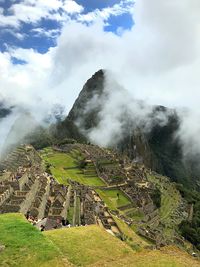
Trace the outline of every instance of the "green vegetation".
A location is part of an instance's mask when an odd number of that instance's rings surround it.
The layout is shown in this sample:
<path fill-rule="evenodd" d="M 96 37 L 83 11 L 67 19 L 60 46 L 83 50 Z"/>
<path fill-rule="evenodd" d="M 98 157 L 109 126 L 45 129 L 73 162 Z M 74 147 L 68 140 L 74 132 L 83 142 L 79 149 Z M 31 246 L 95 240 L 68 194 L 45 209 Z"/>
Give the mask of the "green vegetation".
<path fill-rule="evenodd" d="M 0 245 L 4 245 L 5 249 L 0 252 L 0 266 L 5 267 L 9 266 L 14 267 L 25 267 L 29 266 L 38 267 L 50 267 L 54 266 L 58 267 L 77 266 L 91 266 L 95 267 L 106 266 L 111 267 L 115 266 L 146 267 L 186 267 L 191 266 L 198 267 L 200 263 L 187 254 L 174 247 L 167 247 L 160 250 L 149 250 L 143 249 L 139 252 L 134 251 L 125 243 L 114 237 L 96 225 L 61 229 L 43 232 L 39 231 L 29 223 L 26 220 L 21 214 L 6 214 L 0 216 Z M 119 221 L 119 225 L 128 238 L 127 242 L 131 242 L 133 248 L 137 250 L 137 244 L 142 247 L 146 247 L 146 242 L 139 237 L 133 232 L 123 222 Z"/>
<path fill-rule="evenodd" d="M 169 227 L 171 223 L 173 223 L 171 219 L 171 216 L 175 210 L 179 207 L 180 202 L 180 195 L 176 192 L 172 190 L 172 192 L 169 187 L 169 190 L 167 190 L 162 194 L 161 203 L 160 213 L 161 219 L 165 224 L 166 226 L 168 223 Z"/>
<path fill-rule="evenodd" d="M 50 241 L 40 232 L 37 229 L 27 222 L 23 216 L 19 214 L 7 214 L 3 215 L 0 215 L 0 245 L 4 245 L 5 249 L 0 253 L 0 266 L 6 267 L 7 266 L 26 267 L 30 265 L 35 267 L 42 266 L 63 266 L 61 260 L 57 258 L 61 256 L 61 255 L 57 247 Z"/>
<path fill-rule="evenodd" d="M 159 189 L 157 188 L 151 193 L 151 197 L 156 207 L 159 208 L 161 207 L 161 193 Z"/>
<path fill-rule="evenodd" d="M 136 234 L 135 231 L 124 222 L 116 217 L 117 216 L 113 216 L 113 218 L 115 221 L 118 227 L 123 234 L 123 237 L 126 243 L 130 246 L 135 250 L 141 250 L 141 249 L 149 246 L 150 244 L 150 242 L 145 240 L 145 239 Z"/>
<path fill-rule="evenodd" d="M 113 267 L 127 266 L 134 267 L 186 267 L 190 266 L 198 267 L 199 263 L 186 253 L 174 247 L 167 247 L 160 250 L 147 250 L 143 249 L 139 252 L 134 251 L 124 242 L 123 242 L 109 234 L 104 230 L 94 225 L 92 226 L 71 228 L 69 229 L 64 229 L 49 231 L 44 233 L 59 249 L 67 258 L 67 259 L 76 266 L 87 266 L 100 267 L 104 266 Z M 132 239 L 136 242 L 144 242 L 143 244 L 145 247 L 145 241 L 139 240 L 137 236 L 131 235 Z"/>
<path fill-rule="evenodd" d="M 157 193 L 157 198 L 161 197 L 161 201 L 158 199 L 160 203 L 158 204 L 160 205 L 159 212 L 161 220 L 164 226 L 164 234 L 168 236 L 168 237 L 172 236 L 178 225 L 181 222 L 182 218 L 177 218 L 173 217 L 173 213 L 177 210 L 181 202 L 181 196 L 179 192 L 176 188 L 175 184 L 171 183 L 166 177 L 158 175 L 148 175 L 148 180 L 152 182 L 156 187 L 156 189 L 160 191 L 160 197 Z"/>
<path fill-rule="evenodd" d="M 67 218 L 70 224 L 72 225 L 73 223 L 73 217 L 74 211 L 74 207 L 72 207 L 70 206 L 67 213 Z"/>
<path fill-rule="evenodd" d="M 199 249 L 200 249 L 200 197 L 199 192 L 192 190 L 187 189 L 183 186 L 181 185 L 177 185 L 177 187 L 180 191 L 181 195 L 187 200 L 188 204 L 194 205 L 193 206 L 193 213 L 191 216 L 191 220 L 189 221 L 183 221 L 180 225 L 180 230 L 182 235 L 189 241 Z"/>
<path fill-rule="evenodd" d="M 80 225 L 80 198 L 78 197 L 76 197 L 75 206 L 76 207 L 74 215 L 74 221 L 73 225 Z"/>
<path fill-rule="evenodd" d="M 97 165 L 100 167 L 105 167 L 103 166 L 110 167 L 118 167 L 119 163 L 115 161 L 112 159 L 107 159 L 105 158 L 101 159 L 101 158 L 97 160 Z"/>
<path fill-rule="evenodd" d="M 181 183 L 191 188 L 191 182 L 190 180 L 191 174 L 189 171 L 190 167 L 185 165 L 183 162 L 182 146 L 176 137 L 174 139 L 175 134 L 179 128 L 179 119 L 176 113 L 172 113 L 168 118 L 168 123 L 164 125 L 155 124 L 151 130 L 148 136 L 148 143 L 151 151 L 153 155 L 153 161 L 156 165 L 154 169 L 157 173 L 161 173 L 165 176 L 170 177 L 173 181 Z M 167 112 L 167 108 L 161 111 L 162 111 Z M 157 107 L 158 109 L 161 107 Z"/>
<path fill-rule="evenodd" d="M 142 220 L 144 217 L 144 213 L 137 208 L 133 208 L 129 209 L 126 209 L 125 211 L 125 215 L 133 219 L 137 222 L 138 220 L 138 222 Z"/>
<path fill-rule="evenodd" d="M 113 261 L 117 262 L 118 259 L 123 258 L 128 258 L 134 255 L 133 251 L 125 244 L 116 238 L 109 234 L 104 230 L 98 227 L 99 226 L 91 226 L 83 227 L 79 227 L 68 229 L 63 229 L 52 231 L 45 232 L 45 234 L 53 243 L 57 245 L 64 255 L 66 255 L 70 262 L 71 262 L 77 266 L 85 266 L 90 265 L 95 266 L 95 263 L 102 264 L 101 266 L 108 262 Z"/>
<path fill-rule="evenodd" d="M 165 177 L 161 176 L 157 176 L 149 175 L 148 177 L 149 181 L 150 181 L 155 184 L 155 185 L 160 192 L 161 196 L 160 209 L 160 213 L 161 219 L 167 223 L 171 218 L 171 214 L 177 209 L 179 205 L 181 200 L 181 196 L 179 192 L 176 188 L 174 184 L 170 183 L 168 179 Z"/>
<path fill-rule="evenodd" d="M 121 190 L 116 189 L 102 190 L 98 189 L 97 192 L 103 200 L 111 210 L 115 210 L 120 207 L 130 204 L 131 204 L 130 200 L 127 198 Z"/>
<path fill-rule="evenodd" d="M 79 161 L 83 159 L 83 158 L 81 154 L 78 150 L 74 150 L 70 153 L 63 153 L 57 152 L 50 148 L 48 148 L 41 151 L 41 155 L 47 164 L 50 164 L 50 170 L 52 174 L 57 180 L 59 183 L 63 184 L 67 184 L 67 180 L 70 179 L 86 185 L 97 186 L 103 186 L 105 185 L 101 179 L 96 175 L 96 171 L 94 166 L 92 163 L 85 168 L 85 170 L 82 170 L 79 166 Z"/>

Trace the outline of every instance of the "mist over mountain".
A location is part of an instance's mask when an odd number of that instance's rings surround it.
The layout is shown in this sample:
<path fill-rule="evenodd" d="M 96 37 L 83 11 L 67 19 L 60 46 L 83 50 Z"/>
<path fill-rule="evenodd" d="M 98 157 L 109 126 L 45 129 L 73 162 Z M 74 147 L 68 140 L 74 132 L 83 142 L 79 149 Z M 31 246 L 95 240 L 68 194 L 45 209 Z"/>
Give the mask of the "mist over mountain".
<path fill-rule="evenodd" d="M 0 119 L 4 118 L 9 115 L 12 111 L 12 108 L 10 107 L 6 107 L 4 103 L 2 102 L 4 101 L 0 102 Z"/>
<path fill-rule="evenodd" d="M 37 148 L 39 148 L 50 145 L 52 144 L 53 132 L 53 128 L 66 117 L 63 113 L 63 107 L 60 105 L 53 105 L 51 110 L 49 112 L 42 115 L 38 116 L 37 112 L 35 113 L 32 109 L 25 108 L 18 106 L 13 107 L 5 108 L 5 104 L 2 103 L 0 111 L 1 116 L 0 121 L 0 157 L 2 157 L 17 146 L 24 143 L 29 144 L 29 143 L 33 144 Z"/>
<path fill-rule="evenodd" d="M 183 139 L 181 138 L 182 118 L 179 114 L 179 109 L 178 111 L 161 106 L 153 106 L 149 105 L 143 101 L 133 99 L 129 93 L 117 83 L 113 80 L 111 72 L 100 70 L 93 75 L 92 78 L 87 81 L 69 113 L 67 119 L 75 124 L 83 135 L 91 142 L 103 146 L 111 147 L 117 149 L 121 152 L 126 154 L 135 161 L 143 162 L 148 167 L 170 177 L 174 181 L 194 186 L 192 181 L 197 185 L 200 172 L 199 165 L 196 154 L 186 156 L 183 143 Z M 190 166 L 196 165 L 195 169 Z"/>
<path fill-rule="evenodd" d="M 4 121 L 9 118 L 13 118 L 10 123 L 9 129 L 4 135 L 2 147 L 2 151 L 15 146 L 21 143 L 30 143 L 39 148 L 60 142 L 66 138 L 74 139 L 80 142 L 90 142 L 105 147 L 112 147 L 127 155 L 135 162 L 142 162 L 148 167 L 171 178 L 174 181 L 197 187 L 200 174 L 198 155 L 195 150 L 191 153 L 187 153 L 188 149 L 184 139 L 189 141 L 187 134 L 183 137 L 182 132 L 184 128 L 184 122 L 181 110 L 170 109 L 162 106 L 149 105 L 147 102 L 133 98 L 128 91 L 119 84 L 111 72 L 107 70 L 99 70 L 86 82 L 68 115 L 64 115 L 64 107 L 59 105 L 55 106 L 51 113 L 42 121 L 37 121 L 36 114 L 21 110 L 14 109 L 13 116 L 10 110 L 2 109 L 2 116 L 4 116 Z"/>
<path fill-rule="evenodd" d="M 91 101 L 87 104 L 82 100 L 80 107 L 84 106 L 84 114 L 78 117 L 82 110 L 70 114 L 68 118 L 70 122 L 76 120 L 76 126 L 66 127 L 66 122 L 61 127 L 66 129 L 58 133 L 59 138 L 68 132 L 67 128 L 79 127 L 84 135 L 94 142 L 104 146 L 115 144 L 134 127 L 143 128 L 145 133 L 151 130 L 156 116 L 160 126 L 164 125 L 168 119 L 168 113 L 173 113 L 174 108 L 178 114 L 180 125 L 179 130 L 176 134 L 183 149 L 184 156 L 191 156 L 198 155 L 200 148 L 199 134 L 200 130 L 199 123 L 199 75 L 198 71 L 200 59 L 199 47 L 199 29 L 198 25 L 199 3 L 195 0 L 175 2 L 141 0 L 130 6 L 129 13 L 135 23 L 129 28 L 111 32 L 104 31 L 107 21 L 97 16 L 86 24 L 84 20 L 69 20 L 60 31 L 60 35 L 56 39 L 56 45 L 51 47 L 43 54 L 31 48 L 27 49 L 20 47 L 10 47 L 4 52 L 0 52 L 1 66 L 1 76 L 0 85 L 2 98 L 12 106 L 19 107 L 31 113 L 35 120 L 42 124 L 46 121 L 53 107 L 57 103 L 65 108 L 62 115 L 66 116 L 84 83 L 96 70 L 103 68 L 108 69 L 104 83 L 105 93 L 101 94 L 98 88 L 94 97 L 85 96 Z M 0 123 L 2 140 L 6 139 L 7 132 L 15 120 L 16 112 L 9 117 L 5 117 Z M 171 107 L 163 112 L 155 112 L 152 119 L 152 108 L 156 105 Z M 87 107 L 90 111 L 91 120 L 83 118 L 88 114 Z M 13 64 L 13 58 L 20 62 L 24 64 Z M 99 76 L 99 85 L 94 85 L 100 88 L 101 79 Z M 6 115 L 5 110 L 0 113 Z M 80 97 L 84 100 L 84 94 Z M 90 126 L 94 126 L 91 132 Z M 117 7 L 121 9 L 121 5 Z"/>

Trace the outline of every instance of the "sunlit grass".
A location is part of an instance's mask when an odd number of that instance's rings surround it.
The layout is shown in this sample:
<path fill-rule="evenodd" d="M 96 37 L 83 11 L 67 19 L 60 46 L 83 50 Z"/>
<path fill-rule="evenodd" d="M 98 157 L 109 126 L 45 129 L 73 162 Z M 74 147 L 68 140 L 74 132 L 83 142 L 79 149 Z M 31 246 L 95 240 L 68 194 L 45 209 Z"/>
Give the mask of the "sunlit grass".
<path fill-rule="evenodd" d="M 120 207 L 123 206 L 130 204 L 131 204 L 130 200 L 126 197 L 122 191 L 117 189 L 106 190 L 102 190 L 98 189 L 97 192 L 103 200 L 111 210 L 115 210 Z"/>
<path fill-rule="evenodd" d="M 70 179 L 78 182 L 82 184 L 93 186 L 104 186 L 105 184 L 96 174 L 95 167 L 91 166 L 87 169 L 86 167 L 86 171 L 85 175 L 82 170 L 78 167 L 78 163 L 77 160 L 80 160 L 82 157 L 79 151 L 77 150 L 73 150 L 70 154 L 65 153 L 61 153 L 48 149 L 41 153 L 42 157 L 46 162 L 51 164 L 52 165 L 50 169 L 52 173 L 52 175 L 56 178 L 59 183 L 64 184 L 68 184 L 67 180 Z"/>
<path fill-rule="evenodd" d="M 23 215 L 19 214 L 7 214 L 3 215 L 0 215 L 0 245 L 4 245 L 5 249 L 0 253 L 0 266 L 6 267 L 7 266 L 26 267 L 30 265 L 33 266 L 41 266 L 45 265 L 50 267 L 53 263 L 55 267 L 56 265 L 61 266 L 61 259 L 58 259 L 61 255 L 57 247 L 49 240 L 39 231 L 29 223 L 25 219 Z"/>

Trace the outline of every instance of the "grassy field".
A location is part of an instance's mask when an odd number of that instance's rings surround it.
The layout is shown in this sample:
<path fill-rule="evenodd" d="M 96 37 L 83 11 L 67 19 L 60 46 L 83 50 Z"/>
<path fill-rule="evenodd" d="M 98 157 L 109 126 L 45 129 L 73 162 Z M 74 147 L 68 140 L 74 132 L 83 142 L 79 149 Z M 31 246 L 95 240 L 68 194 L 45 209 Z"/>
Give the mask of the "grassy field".
<path fill-rule="evenodd" d="M 125 211 L 125 215 L 133 219 L 134 219 L 135 222 L 139 222 L 140 221 L 144 218 L 144 214 L 140 211 L 139 210 L 138 208 L 133 208 L 129 209 L 126 209 Z"/>
<path fill-rule="evenodd" d="M 6 214 L 0 216 L 0 245 L 4 245 L 5 249 L 0 252 L 0 266 L 5 267 L 46 267 L 89 266 L 93 267 L 102 266 L 116 267 L 120 266 L 141 267 L 186 267 L 191 266 L 196 267 L 200 266 L 200 263 L 187 254 L 174 247 L 169 247 L 158 250 L 147 250 L 143 249 L 139 252 L 133 251 L 127 244 L 107 233 L 106 231 L 95 225 L 89 226 L 69 228 L 54 230 L 45 232 L 41 232 L 35 228 L 20 214 Z M 138 243 L 142 242 L 137 235 L 133 235 L 127 228 L 126 231 L 127 235 Z M 121 225 L 122 229 L 127 226 Z"/>
<path fill-rule="evenodd" d="M 105 190 L 98 189 L 97 192 L 103 200 L 111 210 L 115 210 L 119 207 L 124 206 L 132 203 L 130 201 L 123 193 L 123 192 L 117 189 Z M 117 194 L 119 194 L 119 199 L 117 195 Z"/>
<path fill-rule="evenodd" d="M 67 184 L 67 179 L 71 178 L 70 179 L 86 185 L 95 186 L 103 186 L 105 185 L 101 179 L 96 175 L 95 168 L 93 165 L 87 166 L 85 174 L 77 165 L 77 159 L 81 159 L 81 155 L 79 151 L 75 150 L 70 153 L 66 154 L 67 153 L 61 153 L 54 151 L 51 149 L 46 149 L 41 152 L 41 154 L 42 158 L 48 163 L 52 165 L 50 169 L 52 173 L 52 175 L 56 178 L 59 183 L 63 184 Z"/>

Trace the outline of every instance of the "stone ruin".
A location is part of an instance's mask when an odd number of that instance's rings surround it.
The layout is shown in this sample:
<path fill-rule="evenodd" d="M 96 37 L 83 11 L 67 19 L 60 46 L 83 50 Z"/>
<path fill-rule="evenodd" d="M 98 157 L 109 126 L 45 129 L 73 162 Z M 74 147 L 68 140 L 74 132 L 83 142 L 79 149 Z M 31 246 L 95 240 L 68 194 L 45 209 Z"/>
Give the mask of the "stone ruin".
<path fill-rule="evenodd" d="M 68 185 L 62 185 L 57 183 L 53 177 L 45 172 L 39 154 L 30 146 L 21 146 L 14 151 L 0 164 L 1 168 L 0 179 L 0 213 L 17 212 L 23 213 L 29 220 L 39 228 L 43 227 L 44 230 L 48 230 L 63 227 L 79 226 L 84 225 L 97 224 L 117 235 L 122 234 L 114 220 L 112 215 L 116 215 L 122 220 L 129 225 L 136 223 L 126 211 L 136 208 L 144 215 L 138 225 L 138 233 L 143 236 L 154 242 L 159 246 L 167 243 L 163 234 L 163 228 L 160 219 L 158 210 L 155 206 L 151 198 L 151 193 L 154 187 L 147 179 L 147 171 L 143 165 L 130 162 L 127 158 L 119 158 L 116 153 L 112 153 L 106 149 L 101 149 L 95 146 L 80 145 L 76 144 L 57 148 L 60 151 L 67 153 L 75 148 L 80 150 L 86 161 L 92 162 L 96 169 L 98 176 L 105 181 L 109 188 L 117 188 L 123 192 L 130 200 L 131 204 L 119 208 L 119 212 L 109 211 L 100 197 L 93 188 L 68 180 Z M 119 180 L 115 179 L 118 176 L 122 178 Z M 120 211 L 123 211 L 124 216 Z"/>
<path fill-rule="evenodd" d="M 120 234 L 120 231 L 117 226 L 111 214 L 108 209 L 105 205 L 104 203 L 97 193 L 89 187 L 85 186 L 73 181 L 69 181 L 69 182 L 73 189 L 73 195 L 74 201 L 73 201 L 75 209 L 75 213 L 73 219 L 73 225 L 83 225 L 98 224 L 105 228 L 106 229 L 111 231 L 116 234 Z"/>
<path fill-rule="evenodd" d="M 138 163 L 132 162 L 126 157 L 119 157 L 119 155 L 110 151 L 107 149 L 100 148 L 96 146 L 92 146 L 75 144 L 76 145 L 65 145 L 63 152 L 69 152 L 74 149 L 79 149 L 84 156 L 85 160 L 91 160 L 96 168 L 98 176 L 105 181 L 108 186 L 112 186 L 112 188 L 119 188 L 127 197 L 132 203 L 127 206 L 122 207 L 118 209 L 130 210 L 135 206 L 143 216 L 143 220 L 142 224 L 149 225 L 150 228 L 147 233 L 151 233 L 151 238 L 158 233 L 153 234 L 154 229 L 160 224 L 160 220 L 159 216 L 158 211 L 153 202 L 150 195 L 154 187 L 148 182 L 147 177 L 147 173 L 144 165 Z M 99 211 L 98 215 L 101 222 L 105 228 L 110 229 L 109 216 L 105 216 L 105 209 Z M 120 215 L 121 219 L 130 225 L 135 221 L 133 219 L 129 218 L 129 214 L 127 212 L 127 216 Z M 150 235 L 145 232 L 146 237 Z M 116 179 L 116 177 L 120 177 L 120 180 Z M 82 217 L 82 223 L 85 224 Z M 78 196 L 80 195 L 78 192 Z M 92 211 L 92 204 L 91 209 Z"/>
<path fill-rule="evenodd" d="M 111 215 L 98 195 L 91 188 L 69 180 L 69 185 L 65 186 L 57 183 L 53 177 L 45 172 L 42 166 L 42 161 L 38 153 L 30 146 L 21 146 L 11 153 L 1 164 L 2 170 L 0 178 L 0 214 L 14 212 L 19 212 L 25 215 L 27 219 L 39 228 L 43 227 L 45 231 L 65 226 L 75 226 L 95 224 L 99 224 L 106 229 L 109 229 L 119 233 L 119 230 Z"/>

